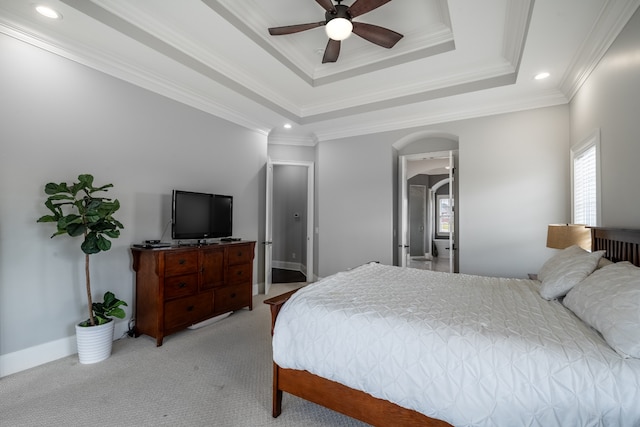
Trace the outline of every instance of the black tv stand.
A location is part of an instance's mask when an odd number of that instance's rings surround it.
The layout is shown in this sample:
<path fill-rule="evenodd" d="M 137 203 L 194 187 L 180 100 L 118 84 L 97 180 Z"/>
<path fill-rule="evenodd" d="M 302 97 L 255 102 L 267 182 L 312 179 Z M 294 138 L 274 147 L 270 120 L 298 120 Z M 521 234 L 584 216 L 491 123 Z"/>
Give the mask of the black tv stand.
<path fill-rule="evenodd" d="M 229 242 L 240 241 L 241 239 L 242 238 L 237 238 L 227 237 L 225 238 L 221 238 L 220 241 L 223 242 Z"/>

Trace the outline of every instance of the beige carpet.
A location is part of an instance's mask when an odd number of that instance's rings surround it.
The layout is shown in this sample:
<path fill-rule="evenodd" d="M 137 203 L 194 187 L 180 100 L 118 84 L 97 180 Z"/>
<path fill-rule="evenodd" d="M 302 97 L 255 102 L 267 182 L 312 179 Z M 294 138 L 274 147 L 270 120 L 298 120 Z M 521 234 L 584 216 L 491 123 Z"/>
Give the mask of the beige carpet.
<path fill-rule="evenodd" d="M 271 379 L 270 314 L 267 306 L 263 304 L 264 295 L 254 296 L 254 311 L 241 310 L 218 322 L 198 330 L 188 330 L 166 337 L 163 346 L 155 347 L 155 340 L 147 336 L 121 339 L 115 342 L 112 356 L 105 361 L 91 365 L 80 365 L 75 355 L 0 379 L 0 426 L 161 426 L 366 426 L 360 422 L 285 393 L 282 415 L 274 420 L 271 415 Z M 297 285 L 274 285 L 269 296 L 277 295 Z"/>

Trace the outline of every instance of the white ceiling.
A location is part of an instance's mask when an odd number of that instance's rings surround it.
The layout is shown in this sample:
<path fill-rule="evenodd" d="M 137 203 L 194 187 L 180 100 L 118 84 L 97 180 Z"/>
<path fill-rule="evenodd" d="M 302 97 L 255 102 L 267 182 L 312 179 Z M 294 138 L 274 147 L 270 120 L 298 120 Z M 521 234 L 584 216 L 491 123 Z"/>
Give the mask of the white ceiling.
<path fill-rule="evenodd" d="M 41 0 L 64 15 L 62 20 L 53 21 L 36 14 L 33 0 L 0 0 L 0 32 L 32 44 L 238 124 L 269 135 L 270 143 L 314 144 L 321 141 L 532 108 L 567 103 L 640 4 L 638 0 L 395 0 L 353 20 L 389 28 L 405 35 L 393 49 L 382 48 L 353 35 L 343 42 L 338 62 L 321 64 L 327 38 L 322 27 L 286 36 L 269 36 L 267 28 L 324 20 L 324 9 L 313 0 Z M 539 82 L 532 77 L 540 71 L 550 71 L 551 77 Z M 283 129 L 285 123 L 292 123 L 292 129 Z"/>

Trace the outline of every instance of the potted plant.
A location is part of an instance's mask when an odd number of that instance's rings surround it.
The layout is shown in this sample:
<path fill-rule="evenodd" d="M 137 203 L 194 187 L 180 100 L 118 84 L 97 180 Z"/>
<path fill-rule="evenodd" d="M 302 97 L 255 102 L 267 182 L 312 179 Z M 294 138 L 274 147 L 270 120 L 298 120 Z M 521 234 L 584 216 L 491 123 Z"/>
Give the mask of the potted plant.
<path fill-rule="evenodd" d="M 57 230 L 51 237 L 62 235 L 82 238 L 81 249 L 85 256 L 85 270 L 88 319 L 76 325 L 79 358 L 81 363 L 93 363 L 106 359 L 111 353 L 114 325 L 112 317 L 125 318 L 125 313 L 122 306 L 127 306 L 126 302 L 117 299 L 112 292 L 105 292 L 103 302 L 93 302 L 90 277 L 90 255 L 109 250 L 111 246 L 110 238 L 117 238 L 124 226 L 112 216 L 120 207 L 119 201 L 93 195 L 99 192 L 105 192 L 114 185 L 108 184 L 97 187 L 93 185 L 94 177 L 89 174 L 80 174 L 76 183 L 47 183 L 44 190 L 48 197 L 44 204 L 52 213 L 41 217 L 36 221 L 44 223 L 51 222 L 56 224 Z M 97 345 L 97 349 L 93 349 L 93 344 Z"/>

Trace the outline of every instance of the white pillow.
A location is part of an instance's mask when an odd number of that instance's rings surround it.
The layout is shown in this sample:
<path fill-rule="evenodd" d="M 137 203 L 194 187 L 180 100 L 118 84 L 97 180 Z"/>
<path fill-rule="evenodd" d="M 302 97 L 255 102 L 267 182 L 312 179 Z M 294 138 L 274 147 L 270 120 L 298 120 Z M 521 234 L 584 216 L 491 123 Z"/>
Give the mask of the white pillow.
<path fill-rule="evenodd" d="M 564 249 L 545 262 L 538 274 L 538 280 L 542 281 L 539 291 L 541 296 L 548 300 L 559 298 L 567 294 L 568 291 L 594 271 L 605 251 L 599 251 L 591 253 L 576 245 Z"/>
<path fill-rule="evenodd" d="M 640 269 L 628 262 L 621 262 L 600 268 L 573 288 L 565 297 L 563 304 L 572 311 L 580 318 L 599 332 L 613 349 L 624 357 L 631 357 L 640 358 Z"/>

